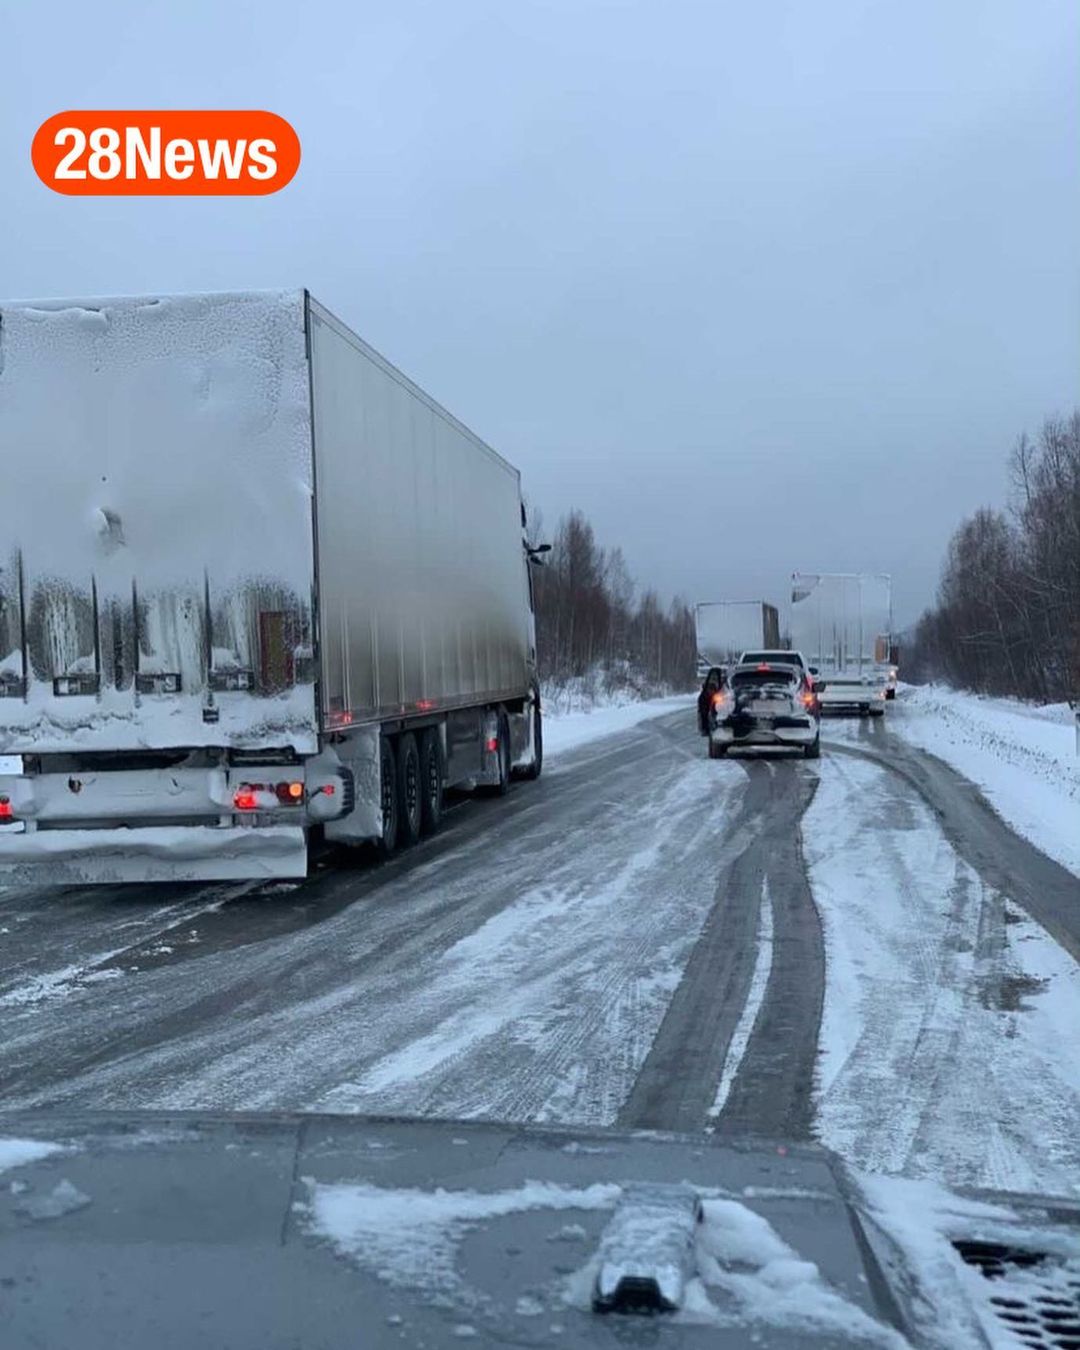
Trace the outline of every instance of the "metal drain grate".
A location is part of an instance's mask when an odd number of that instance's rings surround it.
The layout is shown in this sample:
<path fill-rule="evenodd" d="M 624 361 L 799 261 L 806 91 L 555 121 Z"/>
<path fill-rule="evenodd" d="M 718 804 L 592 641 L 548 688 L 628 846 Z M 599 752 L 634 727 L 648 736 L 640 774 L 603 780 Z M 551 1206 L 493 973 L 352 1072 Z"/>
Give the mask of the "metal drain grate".
<path fill-rule="evenodd" d="M 998 1320 L 1012 1333 L 1019 1345 L 1035 1350 L 1080 1350 L 1080 1263 L 1047 1253 L 998 1243 L 958 1239 L 952 1244 L 964 1261 L 978 1271 L 992 1286 L 989 1302 Z"/>

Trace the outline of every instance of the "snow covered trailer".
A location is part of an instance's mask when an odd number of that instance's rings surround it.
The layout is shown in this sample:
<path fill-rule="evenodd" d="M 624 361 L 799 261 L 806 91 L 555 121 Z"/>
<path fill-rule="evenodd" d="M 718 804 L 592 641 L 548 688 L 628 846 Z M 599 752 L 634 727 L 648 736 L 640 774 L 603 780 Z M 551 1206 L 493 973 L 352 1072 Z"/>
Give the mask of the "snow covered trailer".
<path fill-rule="evenodd" d="M 891 577 L 886 574 L 819 574 L 795 573 L 792 578 L 791 643 L 816 670 L 820 685 L 819 700 L 823 710 L 852 710 L 877 716 L 884 713 L 889 676 L 888 662 L 891 622 Z"/>
<path fill-rule="evenodd" d="M 703 678 L 712 667 L 736 664 L 743 652 L 757 648 L 778 648 L 780 644 L 778 613 L 776 607 L 761 601 L 721 601 L 697 604 L 695 610 L 698 675 Z"/>
<path fill-rule="evenodd" d="M 518 472 L 303 291 L 0 304 L 0 446 L 6 470 L 0 500 L 0 878 L 95 882 L 304 876 L 312 832 L 349 844 L 375 840 L 389 851 L 436 827 L 448 786 L 507 788 L 511 776 L 540 773 L 542 746 L 529 568 Z"/>

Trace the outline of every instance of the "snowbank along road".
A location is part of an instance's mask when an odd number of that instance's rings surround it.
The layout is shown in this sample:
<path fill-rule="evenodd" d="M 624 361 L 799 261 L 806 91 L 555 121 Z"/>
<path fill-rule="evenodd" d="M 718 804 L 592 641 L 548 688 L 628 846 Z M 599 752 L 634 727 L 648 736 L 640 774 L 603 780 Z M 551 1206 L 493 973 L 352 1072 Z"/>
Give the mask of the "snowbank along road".
<path fill-rule="evenodd" d="M 550 1121 L 822 1139 L 859 1166 L 1003 1188 L 1080 1190 L 1080 880 L 1005 827 L 969 782 L 904 739 L 904 699 L 880 722 L 827 720 L 820 762 L 780 756 L 707 761 L 689 703 L 632 726 L 633 713 L 597 719 L 598 739 L 575 726 L 540 783 L 518 786 L 505 801 L 466 801 L 451 812 L 442 835 L 387 864 L 324 869 L 302 884 L 0 891 L 0 1105 L 10 1110 L 46 1106 L 316 1110 Z"/>

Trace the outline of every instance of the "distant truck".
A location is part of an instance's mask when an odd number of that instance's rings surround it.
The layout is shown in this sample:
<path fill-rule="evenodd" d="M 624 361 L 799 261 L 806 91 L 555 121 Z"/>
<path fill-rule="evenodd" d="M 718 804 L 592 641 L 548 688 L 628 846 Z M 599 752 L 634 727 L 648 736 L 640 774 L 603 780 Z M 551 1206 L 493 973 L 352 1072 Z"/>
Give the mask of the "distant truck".
<path fill-rule="evenodd" d="M 530 570 L 518 472 L 302 290 L 287 292 L 65 301 L 0 306 L 0 437 L 5 467 L 0 503 L 0 880 L 15 873 L 39 882 L 303 877 L 312 837 L 395 850 L 439 826 L 444 791 L 451 786 L 505 792 L 512 776 L 537 777 L 543 761 Z"/>
<path fill-rule="evenodd" d="M 888 694 L 891 615 L 891 578 L 885 574 L 821 574 L 795 573 L 792 578 L 791 645 L 801 651 L 814 671 L 822 710 L 852 710 L 875 716 L 883 715 Z"/>
<path fill-rule="evenodd" d="M 735 666 L 744 651 L 751 648 L 779 648 L 779 619 L 777 607 L 761 601 L 719 601 L 697 604 L 695 612 L 698 670 L 699 678 L 704 678 L 711 668 Z"/>
<path fill-rule="evenodd" d="M 898 645 L 894 644 L 889 646 L 888 665 L 888 670 L 886 690 L 886 698 L 891 701 L 896 697 L 899 675 L 900 649 Z"/>

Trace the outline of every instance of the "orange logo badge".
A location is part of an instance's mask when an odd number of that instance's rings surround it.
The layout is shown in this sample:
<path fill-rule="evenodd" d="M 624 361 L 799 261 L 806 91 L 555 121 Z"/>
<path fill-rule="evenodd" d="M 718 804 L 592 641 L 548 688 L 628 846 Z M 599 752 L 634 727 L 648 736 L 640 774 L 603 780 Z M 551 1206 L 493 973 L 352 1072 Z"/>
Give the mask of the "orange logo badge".
<path fill-rule="evenodd" d="M 52 190 L 67 195 L 269 195 L 290 183 L 300 165 L 300 140 L 291 125 L 279 115 L 259 110 L 190 111 L 68 111 L 47 118 L 34 136 L 30 155 L 37 175 Z"/>

